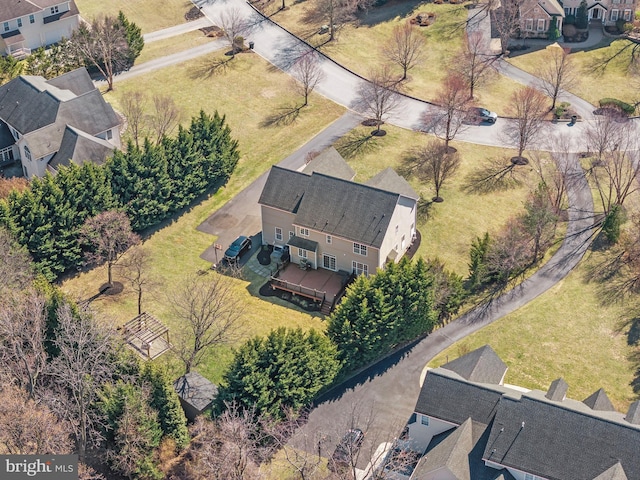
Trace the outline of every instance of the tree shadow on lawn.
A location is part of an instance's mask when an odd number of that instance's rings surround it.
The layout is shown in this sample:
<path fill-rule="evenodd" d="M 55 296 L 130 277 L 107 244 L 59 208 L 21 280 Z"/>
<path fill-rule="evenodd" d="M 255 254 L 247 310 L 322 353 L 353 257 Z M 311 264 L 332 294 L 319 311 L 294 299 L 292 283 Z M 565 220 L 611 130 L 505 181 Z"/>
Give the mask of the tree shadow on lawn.
<path fill-rule="evenodd" d="M 228 64 L 233 60 L 232 56 L 228 58 L 209 58 L 201 62 L 189 71 L 189 77 L 194 80 L 205 78 L 210 78 L 216 75 L 221 75 L 226 73 L 230 65 Z"/>
<path fill-rule="evenodd" d="M 375 137 L 368 133 L 364 133 L 356 131 L 353 131 L 341 138 L 336 144 L 336 150 L 345 158 L 351 158 L 359 154 L 367 153 L 378 149 L 381 147 L 380 143 L 375 141 Z"/>
<path fill-rule="evenodd" d="M 262 128 L 267 128 L 277 126 L 285 126 L 290 125 L 296 121 L 299 116 L 303 106 L 293 105 L 286 105 L 277 109 L 276 112 L 268 116 L 263 120 L 261 122 L 259 126 Z"/>

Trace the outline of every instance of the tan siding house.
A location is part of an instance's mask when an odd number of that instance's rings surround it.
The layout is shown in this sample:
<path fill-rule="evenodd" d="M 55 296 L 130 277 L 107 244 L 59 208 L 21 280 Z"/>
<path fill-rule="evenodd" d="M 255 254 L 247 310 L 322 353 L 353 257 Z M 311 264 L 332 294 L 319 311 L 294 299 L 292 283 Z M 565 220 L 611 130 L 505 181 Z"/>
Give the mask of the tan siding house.
<path fill-rule="evenodd" d="M 353 176 L 349 170 L 337 167 L 335 153 L 332 153 L 332 169 L 339 172 L 340 177 L 329 175 L 313 169 L 298 172 L 278 167 L 272 167 L 260 199 L 262 221 L 263 243 L 273 245 L 288 245 L 292 263 L 307 263 L 311 268 L 362 274 L 374 273 L 389 261 L 398 261 L 405 253 L 415 238 L 416 213 L 418 196 L 405 181 L 392 170 L 388 169 L 375 176 L 366 185 L 351 181 Z M 327 171 L 326 162 L 319 162 L 324 165 L 323 171 Z"/>

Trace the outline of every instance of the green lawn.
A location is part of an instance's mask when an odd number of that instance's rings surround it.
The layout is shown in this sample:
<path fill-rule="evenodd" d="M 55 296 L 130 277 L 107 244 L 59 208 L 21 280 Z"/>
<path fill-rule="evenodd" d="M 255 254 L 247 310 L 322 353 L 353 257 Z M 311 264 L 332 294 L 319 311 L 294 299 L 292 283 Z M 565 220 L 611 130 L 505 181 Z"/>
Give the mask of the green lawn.
<path fill-rule="evenodd" d="M 312 95 L 309 106 L 301 110 L 297 118 L 287 125 L 264 126 L 264 122 L 283 105 L 299 104 L 301 99 L 292 95 L 289 80 L 279 71 L 271 68 L 257 54 L 238 55 L 229 65 L 225 73 L 207 75 L 206 70 L 216 58 L 211 57 L 184 63 L 172 68 L 143 75 L 125 82 L 117 83 L 115 91 L 107 94 L 107 100 L 117 106 L 119 96 L 127 90 L 142 89 L 150 96 L 156 93 L 170 94 L 181 107 L 185 123 L 201 109 L 212 114 L 215 109 L 225 114 L 234 136 L 239 141 L 241 156 L 237 169 L 227 185 L 210 197 L 195 205 L 186 213 L 162 226 L 144 244 L 153 254 L 152 271 L 155 278 L 162 281 L 162 285 L 144 301 L 143 307 L 174 330 L 180 328 L 171 314 L 166 293 L 187 275 L 209 267 L 209 263 L 200 259 L 199 255 L 215 241 L 215 237 L 197 231 L 196 227 L 215 211 L 275 163 L 280 161 L 310 139 L 343 113 L 343 109 L 319 96 Z M 236 280 L 238 293 L 246 300 L 246 322 L 252 334 L 263 334 L 278 326 L 325 328 L 320 320 L 292 309 L 262 301 L 249 293 L 250 281 Z M 119 325 L 136 315 L 135 295 L 127 288 L 121 295 L 101 298 L 92 303 L 98 312 L 113 318 Z M 97 289 L 106 279 L 105 268 L 98 268 L 65 281 L 62 289 L 77 299 L 85 299 L 97 293 Z M 229 349 L 214 352 L 213 360 L 198 370 L 214 381 L 219 381 L 221 372 L 229 358 Z M 173 364 L 173 360 L 166 354 L 162 360 Z"/>
<path fill-rule="evenodd" d="M 468 271 L 469 250 L 472 240 L 488 231 L 496 233 L 507 219 L 521 212 L 528 190 L 526 186 L 503 192 L 498 192 L 486 195 L 469 194 L 462 191 L 462 186 L 468 174 L 486 159 L 506 155 L 514 155 L 509 150 L 470 144 L 462 142 L 452 143 L 459 151 L 462 161 L 458 170 L 449 183 L 445 183 L 441 191 L 444 202 L 432 206 L 430 219 L 419 221 L 418 228 L 422 236 L 422 241 L 417 254 L 426 258 L 438 258 L 446 263 L 447 267 L 461 275 L 466 275 Z M 430 136 L 385 125 L 388 134 L 383 137 L 369 138 L 353 156 L 346 158 L 356 173 L 356 181 L 364 181 L 389 166 L 401 172 L 403 167 L 402 158 L 412 147 L 426 143 Z M 337 144 L 337 148 L 342 152 L 351 151 L 349 147 L 359 138 L 364 138 L 372 129 L 361 127 Z M 408 178 L 416 192 L 430 199 L 434 194 L 432 186 L 422 183 L 414 177 Z M 522 167 L 529 171 L 530 167 Z"/>
<path fill-rule="evenodd" d="M 632 349 L 627 344 L 627 334 L 618 330 L 619 323 L 630 305 L 613 305 L 603 306 L 599 300 L 598 285 L 586 282 L 587 268 L 579 265 L 566 279 L 532 302 L 515 312 L 457 343 L 435 358 L 428 366 L 435 367 L 454 359 L 465 352 L 489 343 L 509 368 L 504 382 L 532 389 L 546 390 L 554 379 L 561 377 L 569 384 L 568 397 L 582 401 L 600 387 L 604 388 L 614 405 L 619 411 L 624 412 L 636 397 L 629 385 L 633 378 L 633 366 L 627 358 Z"/>
<path fill-rule="evenodd" d="M 135 23 L 141 28 L 143 33 L 147 33 L 183 23 L 186 21 L 184 15 L 194 6 L 190 0 L 163 0 L 159 2 L 155 0 L 75 0 L 81 15 L 86 20 L 90 20 L 101 15 L 110 14 L 116 14 L 121 10 L 129 20 Z"/>
<path fill-rule="evenodd" d="M 463 23 L 467 15 L 467 9 L 460 5 L 415 2 L 395 3 L 370 9 L 369 13 L 362 16 L 363 22 L 360 26 L 350 24 L 339 30 L 336 41 L 325 43 L 329 35 L 317 33 L 324 21 L 307 19 L 307 13 L 311 7 L 311 2 L 298 2 L 270 17 L 310 43 L 316 45 L 320 45 L 320 50 L 333 59 L 365 77 L 372 67 L 386 61 L 382 53 L 382 48 L 386 39 L 390 38 L 394 27 L 406 21 L 419 12 L 435 12 L 437 16 L 436 22 L 428 27 L 415 27 L 424 36 L 425 42 L 420 63 L 409 72 L 409 80 L 404 86 L 408 94 L 427 100 L 434 100 L 448 66 L 455 65 L 455 55 L 462 46 L 464 29 Z M 495 74 L 475 92 L 477 104 L 485 105 L 501 115 L 506 114 L 509 97 L 520 85 L 513 81 Z M 401 74 L 400 66 L 396 71 Z"/>
<path fill-rule="evenodd" d="M 637 91 L 638 87 L 636 77 L 628 68 L 629 63 L 630 51 L 620 55 L 603 70 L 595 68 L 604 58 L 611 57 L 623 47 L 631 43 L 626 40 L 616 40 L 609 45 L 605 43 L 599 48 L 594 48 L 587 51 L 581 51 L 571 52 L 570 57 L 574 61 L 577 80 L 569 90 L 578 96 L 597 106 L 599 100 L 605 97 L 613 97 L 633 104 L 637 101 L 638 95 Z M 544 60 L 544 49 L 529 53 L 523 54 L 507 60 L 515 66 L 534 74 Z"/>

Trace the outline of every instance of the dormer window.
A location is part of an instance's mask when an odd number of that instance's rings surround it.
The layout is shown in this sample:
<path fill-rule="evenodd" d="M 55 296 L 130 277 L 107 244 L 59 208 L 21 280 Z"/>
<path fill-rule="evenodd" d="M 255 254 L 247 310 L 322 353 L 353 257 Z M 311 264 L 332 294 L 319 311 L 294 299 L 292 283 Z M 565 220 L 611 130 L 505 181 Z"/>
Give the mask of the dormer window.
<path fill-rule="evenodd" d="M 55 14 L 59 13 L 59 8 L 58 6 L 54 6 L 50 8 L 51 14 L 51 15 L 55 15 Z"/>
<path fill-rule="evenodd" d="M 17 19 L 17 24 L 18 28 L 21 28 L 22 26 L 22 19 L 20 18 Z"/>
<path fill-rule="evenodd" d="M 5 32 L 9 31 L 10 27 L 9 26 L 9 22 L 4 22 L 3 24 L 3 28 Z"/>

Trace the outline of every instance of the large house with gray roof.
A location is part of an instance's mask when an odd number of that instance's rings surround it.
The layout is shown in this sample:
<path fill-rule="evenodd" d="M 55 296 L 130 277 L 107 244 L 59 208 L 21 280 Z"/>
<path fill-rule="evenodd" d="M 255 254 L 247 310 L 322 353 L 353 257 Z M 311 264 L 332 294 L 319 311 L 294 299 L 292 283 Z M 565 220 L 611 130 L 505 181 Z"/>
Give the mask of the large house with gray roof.
<path fill-rule="evenodd" d="M 313 269 L 322 268 L 333 271 L 344 271 L 357 274 L 371 274 L 390 261 L 398 261 L 408 249 L 416 234 L 416 216 L 418 196 L 404 179 L 390 169 L 384 170 L 364 184 L 353 182 L 354 173 L 335 150 L 331 149 L 311 161 L 303 171 L 299 172 L 275 166 L 271 168 L 260 198 L 263 243 L 290 247 L 291 261 L 295 263 L 303 262 Z"/>
<path fill-rule="evenodd" d="M 79 12 L 74 0 L 3 0 L 0 4 L 0 55 L 11 55 L 20 58 L 30 54 L 32 50 L 59 42 L 63 38 L 70 38 L 74 30 L 78 28 L 80 20 Z"/>
<path fill-rule="evenodd" d="M 37 76 L 20 76 L 0 87 L 0 166 L 20 159 L 26 178 L 43 176 L 47 171 L 54 173 L 60 166 L 87 161 L 103 163 L 113 150 L 120 147 L 120 119 L 93 84 L 85 68 L 80 68 L 50 80 Z"/>
<path fill-rule="evenodd" d="M 547 392 L 503 384 L 507 367 L 488 345 L 437 368 L 428 370 L 413 414 L 403 436 L 405 448 L 415 453 L 416 461 L 405 475 L 394 473 L 391 478 L 421 480 L 621 480 L 640 479 L 640 400 L 632 403 L 626 414 L 617 412 L 603 390 L 599 389 L 582 402 L 567 398 L 568 384 L 562 379 L 554 380 Z"/>

